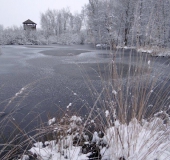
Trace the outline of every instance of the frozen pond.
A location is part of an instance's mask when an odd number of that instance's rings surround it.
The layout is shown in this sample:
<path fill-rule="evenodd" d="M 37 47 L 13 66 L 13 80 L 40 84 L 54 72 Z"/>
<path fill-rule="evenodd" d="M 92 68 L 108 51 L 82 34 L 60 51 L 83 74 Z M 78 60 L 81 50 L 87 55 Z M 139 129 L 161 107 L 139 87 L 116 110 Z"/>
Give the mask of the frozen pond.
<path fill-rule="evenodd" d="M 63 46 L 59 45 L 57 46 L 1 46 L 2 54 L 0 57 L 0 99 L 1 103 L 0 112 L 2 111 L 1 115 L 1 119 L 8 115 L 22 127 L 28 129 L 41 123 L 41 118 L 45 121 L 47 121 L 47 117 L 51 118 L 65 110 L 69 103 L 72 103 L 72 110 L 81 114 L 86 112 L 81 106 L 89 105 L 93 105 L 93 99 L 90 92 L 90 89 L 87 84 L 88 79 L 92 82 L 94 87 L 100 92 L 102 85 L 102 77 L 107 77 L 109 73 L 108 63 L 112 61 L 112 56 L 109 51 L 103 50 L 97 50 L 89 46 Z M 124 55 L 124 58 L 120 57 L 118 52 L 117 60 L 119 69 L 123 65 L 123 77 L 125 78 L 129 68 L 128 63 L 129 51 L 127 50 Z M 158 62 L 164 61 L 165 66 L 163 75 L 165 76 L 160 77 L 160 81 L 166 78 L 170 68 L 167 67 L 169 60 L 159 59 L 155 67 L 155 73 L 159 71 L 161 63 Z M 135 60 L 136 56 L 134 51 L 132 58 L 132 64 L 137 65 Z"/>

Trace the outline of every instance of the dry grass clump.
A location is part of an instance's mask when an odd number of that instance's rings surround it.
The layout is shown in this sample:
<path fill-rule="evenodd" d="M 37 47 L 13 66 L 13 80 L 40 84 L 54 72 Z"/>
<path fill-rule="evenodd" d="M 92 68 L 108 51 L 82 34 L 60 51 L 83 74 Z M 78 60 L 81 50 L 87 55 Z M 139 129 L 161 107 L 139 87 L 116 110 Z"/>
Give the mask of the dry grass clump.
<path fill-rule="evenodd" d="M 100 153 L 107 159 L 111 159 L 113 160 L 122 157 L 126 159 L 151 159 L 158 158 L 163 159 L 170 156 L 169 148 L 170 118 L 169 119 L 170 109 L 170 77 L 169 72 L 166 71 L 169 67 L 170 60 L 166 60 L 164 63 L 160 62 L 146 54 L 137 53 L 133 49 L 127 57 L 125 50 L 121 50 L 122 54 L 119 55 L 120 51 L 113 52 L 112 62 L 107 66 L 110 67 L 110 74 L 104 76 L 108 76 L 103 78 L 103 88 L 100 93 L 94 89 L 94 96 L 96 96 L 96 100 L 95 104 L 91 110 L 88 118 L 94 119 L 97 124 L 96 131 L 100 131 L 103 132 L 107 140 L 108 148 L 102 148 Z M 89 80 L 89 89 L 93 88 L 93 83 Z"/>

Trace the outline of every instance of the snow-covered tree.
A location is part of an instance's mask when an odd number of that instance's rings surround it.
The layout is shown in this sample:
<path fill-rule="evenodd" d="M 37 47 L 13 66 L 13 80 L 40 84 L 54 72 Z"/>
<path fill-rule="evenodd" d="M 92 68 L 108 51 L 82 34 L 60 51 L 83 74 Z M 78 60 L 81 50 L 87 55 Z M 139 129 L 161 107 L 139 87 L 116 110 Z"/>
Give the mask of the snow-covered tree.
<path fill-rule="evenodd" d="M 96 43 L 113 43 L 127 46 L 128 45 L 154 45 L 165 46 L 169 45 L 170 13 L 169 15 L 170 1 L 168 0 L 157 0 L 159 1 L 151 0 L 89 0 L 89 4 L 86 7 L 88 17 L 87 26 L 88 34 L 91 38 L 91 42 Z"/>
<path fill-rule="evenodd" d="M 136 2 L 135 17 L 134 24 L 132 28 L 133 28 L 134 35 L 135 35 L 137 39 L 136 40 L 139 45 L 150 45 L 167 46 L 169 42 L 168 41 L 169 37 L 170 19 L 169 11 L 170 3 L 168 0 L 161 1 L 147 0 L 138 0 L 137 4 Z"/>

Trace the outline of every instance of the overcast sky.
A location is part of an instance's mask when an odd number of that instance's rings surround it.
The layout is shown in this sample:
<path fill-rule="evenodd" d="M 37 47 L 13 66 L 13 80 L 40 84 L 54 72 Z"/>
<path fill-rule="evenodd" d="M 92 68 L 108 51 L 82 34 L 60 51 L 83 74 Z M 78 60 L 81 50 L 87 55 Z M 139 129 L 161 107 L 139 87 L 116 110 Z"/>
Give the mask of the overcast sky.
<path fill-rule="evenodd" d="M 14 25 L 19 27 L 20 26 L 22 25 L 22 22 L 27 21 L 25 20 L 30 19 L 36 23 L 37 23 L 38 26 L 36 27 L 40 28 L 40 14 L 45 12 L 48 9 L 60 9 L 64 8 L 69 7 L 72 13 L 79 12 L 80 12 L 83 5 L 88 3 L 88 0 L 0 0 L 0 24 L 4 26 L 5 27 L 10 27 Z"/>

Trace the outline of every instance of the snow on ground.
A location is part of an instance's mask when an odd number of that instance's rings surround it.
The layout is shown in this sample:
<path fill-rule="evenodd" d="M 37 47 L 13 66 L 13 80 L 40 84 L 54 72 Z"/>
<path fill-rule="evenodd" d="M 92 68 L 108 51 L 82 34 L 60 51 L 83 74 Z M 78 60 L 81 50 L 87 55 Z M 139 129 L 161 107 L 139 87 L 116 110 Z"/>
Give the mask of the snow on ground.
<path fill-rule="evenodd" d="M 56 122 L 56 118 L 55 117 L 53 118 L 48 120 L 48 124 L 50 125 Z"/>
<path fill-rule="evenodd" d="M 132 46 L 116 46 L 117 49 L 136 49 L 136 47 Z M 96 48 L 104 48 L 102 49 L 106 48 L 105 49 L 110 47 L 110 45 L 104 44 L 98 44 L 97 43 Z"/>
<path fill-rule="evenodd" d="M 81 154 L 81 147 L 75 147 L 70 143 L 72 143 L 71 138 L 72 140 L 72 136 L 68 136 L 63 140 L 57 143 L 56 145 L 56 141 L 53 141 L 45 142 L 46 147 L 43 148 L 42 144 L 43 143 L 39 142 L 35 144 L 34 143 L 35 147 L 33 147 L 28 151 L 30 151 L 38 156 L 38 159 L 43 160 L 72 160 L 84 160 L 88 159 L 87 154 Z"/>
<path fill-rule="evenodd" d="M 75 122 L 82 122 L 82 119 L 79 117 L 74 115 L 74 117 L 73 115 L 70 119 L 70 121 Z"/>
<path fill-rule="evenodd" d="M 136 50 L 139 52 L 148 53 L 152 55 L 153 56 L 170 56 L 170 49 L 165 49 L 161 48 L 163 49 L 156 47 L 141 47 Z M 118 46 L 115 48 L 120 49 L 136 49 L 136 47 L 131 46 L 133 47 L 123 46 Z"/>
<path fill-rule="evenodd" d="M 163 51 L 158 53 L 158 56 L 170 56 L 170 50 L 165 51 L 163 53 Z"/>
<path fill-rule="evenodd" d="M 115 48 L 120 49 L 135 49 L 137 48 L 133 46 L 129 47 L 131 46 L 118 46 Z"/>
<path fill-rule="evenodd" d="M 104 147 L 101 151 L 102 159 L 105 160 L 116 160 L 120 157 L 124 157 L 127 160 L 143 160 L 141 159 L 150 160 L 158 159 L 159 160 L 170 159 L 170 124 L 167 129 L 167 127 L 160 118 L 156 118 L 150 123 L 146 122 L 148 121 L 143 121 L 142 125 L 135 119 L 132 120 L 129 125 L 117 123 L 117 125 L 108 129 L 107 128 L 106 134 L 104 138 L 106 139 L 107 143 L 109 146 L 109 148 Z M 162 126 L 163 130 L 161 128 Z"/>
<path fill-rule="evenodd" d="M 163 49 L 152 47 L 154 48 L 147 49 L 149 48 L 140 48 L 136 50 L 139 52 L 148 53 L 152 55 L 153 56 L 170 56 L 170 50 L 168 49 Z"/>
<path fill-rule="evenodd" d="M 153 50 L 152 49 L 148 49 L 140 48 L 136 50 L 139 52 L 147 53 L 151 53 L 149 54 L 153 53 Z"/>
<path fill-rule="evenodd" d="M 87 145 L 94 144 L 100 148 L 101 160 L 117 160 L 123 157 L 127 160 L 164 160 L 170 159 L 170 119 L 168 113 L 161 111 L 154 115 L 154 117 L 150 121 L 142 120 L 140 123 L 137 119 L 133 118 L 128 125 L 120 123 L 117 119 L 115 122 L 115 125 L 106 129 L 103 137 L 100 137 L 98 132 L 95 131 L 91 141 L 86 140 L 83 145 Z M 50 141 L 46 141 L 45 143 L 39 142 L 35 143 L 33 147 L 29 151 L 37 155 L 39 160 L 87 160 L 92 153 L 93 152 L 83 153 L 82 147 L 77 145 L 73 145 L 73 141 L 75 134 L 69 134 L 57 141 L 56 140 Z M 70 123 L 77 122 L 82 122 L 81 118 L 73 115 L 70 119 Z M 25 154 L 21 160 L 29 160 Z M 108 116 L 109 112 L 106 110 L 106 117 Z M 163 114 L 165 118 L 163 121 L 161 118 Z M 164 122 L 166 118 L 167 123 Z"/>

